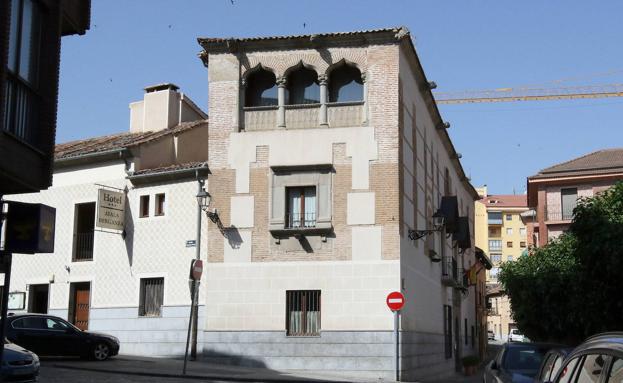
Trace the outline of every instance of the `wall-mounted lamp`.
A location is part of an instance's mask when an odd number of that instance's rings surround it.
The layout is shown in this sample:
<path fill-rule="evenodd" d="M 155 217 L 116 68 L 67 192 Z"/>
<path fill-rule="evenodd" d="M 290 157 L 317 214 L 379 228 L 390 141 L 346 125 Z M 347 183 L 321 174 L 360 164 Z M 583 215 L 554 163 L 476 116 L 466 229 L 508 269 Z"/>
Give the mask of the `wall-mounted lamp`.
<path fill-rule="evenodd" d="M 428 235 L 442 230 L 445 224 L 445 216 L 440 209 L 432 216 L 433 222 L 433 229 L 421 230 L 409 230 L 408 235 L 410 240 L 417 240 L 422 238 Z"/>
<path fill-rule="evenodd" d="M 435 89 L 437 88 L 437 84 L 433 81 L 431 81 L 427 84 L 429 85 L 429 89 Z"/>
<path fill-rule="evenodd" d="M 209 219 L 214 223 L 215 223 L 223 235 L 226 236 L 225 228 L 222 223 L 219 216 L 216 208 L 209 212 L 209 208 L 211 201 L 211 196 L 205 189 L 201 188 L 201 190 L 197 193 L 196 197 L 198 205 L 206 214 Z"/>

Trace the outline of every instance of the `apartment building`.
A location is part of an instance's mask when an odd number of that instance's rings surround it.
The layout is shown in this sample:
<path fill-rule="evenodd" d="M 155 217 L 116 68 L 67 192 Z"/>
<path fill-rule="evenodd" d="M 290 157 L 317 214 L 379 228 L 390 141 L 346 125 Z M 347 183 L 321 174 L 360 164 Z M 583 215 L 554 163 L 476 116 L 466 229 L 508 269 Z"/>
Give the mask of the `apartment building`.
<path fill-rule="evenodd" d="M 47 313 L 64 318 L 84 330 L 104 332 L 118 337 L 121 344 L 120 353 L 149 356 L 178 356 L 184 353 L 191 299 L 188 281 L 190 262 L 195 256 L 197 204 L 197 178 L 207 179 L 207 116 L 171 83 L 146 88 L 144 99 L 131 104 L 130 131 L 122 133 L 59 144 L 55 150 L 53 181 L 51 187 L 38 193 L 12 195 L 6 196 L 6 200 L 43 203 L 56 208 L 56 228 L 54 252 L 49 254 L 14 254 L 9 299 L 9 312 L 24 312 Z M 200 289 L 200 319 L 204 318 L 205 286 Z M 201 247 L 203 255 L 208 251 L 205 235 Z"/>
<path fill-rule="evenodd" d="M 486 273 L 488 315 L 487 316 L 488 330 L 494 331 L 497 339 L 505 340 L 514 324 L 508 298 L 499 284 L 497 277 L 502 263 L 515 261 L 520 257 L 527 254 L 528 238 L 528 229 L 521 218 L 528 210 L 526 200 L 526 195 L 489 195 L 485 186 L 476 189 L 482 199 L 475 202 L 476 240 L 476 246 L 486 250 L 493 267 Z"/>
<path fill-rule="evenodd" d="M 623 148 L 615 148 L 599 150 L 585 155 L 544 169 L 527 179 L 528 205 L 532 210 L 523 217 L 533 233 L 529 238 L 529 245 L 544 246 L 550 239 L 555 238 L 568 229 L 573 217 L 573 210 L 577 204 L 578 199 L 584 197 L 591 197 L 600 192 L 623 180 Z"/>
<path fill-rule="evenodd" d="M 208 361 L 265 366 L 269 368 L 341 372 L 375 378 L 393 376 L 393 317 L 384 300 L 390 291 L 401 291 L 407 299 L 400 320 L 400 368 L 403 379 L 438 377 L 461 368 L 460 357 L 477 353 L 479 325 L 475 313 L 475 287 L 467 284 L 464 271 L 476 263 L 473 242 L 473 203 L 478 197 L 464 172 L 435 103 L 408 31 L 404 27 L 370 31 L 294 36 L 236 38 L 200 38 L 201 57 L 209 72 L 209 157 L 211 206 L 217 209 L 222 225 L 209 224 L 206 311 L 203 356 Z M 434 225 L 434 214 L 439 211 L 446 219 L 443 227 Z"/>

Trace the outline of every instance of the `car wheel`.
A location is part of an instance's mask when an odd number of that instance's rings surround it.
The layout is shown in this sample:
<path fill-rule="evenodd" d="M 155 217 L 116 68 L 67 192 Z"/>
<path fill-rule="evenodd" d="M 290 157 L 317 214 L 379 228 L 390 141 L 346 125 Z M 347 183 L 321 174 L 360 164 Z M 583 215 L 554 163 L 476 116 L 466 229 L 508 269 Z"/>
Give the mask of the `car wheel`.
<path fill-rule="evenodd" d="M 110 348 L 108 344 L 101 342 L 103 343 L 97 343 L 93 349 L 92 355 L 95 360 L 101 361 L 106 360 L 109 356 L 110 352 Z"/>

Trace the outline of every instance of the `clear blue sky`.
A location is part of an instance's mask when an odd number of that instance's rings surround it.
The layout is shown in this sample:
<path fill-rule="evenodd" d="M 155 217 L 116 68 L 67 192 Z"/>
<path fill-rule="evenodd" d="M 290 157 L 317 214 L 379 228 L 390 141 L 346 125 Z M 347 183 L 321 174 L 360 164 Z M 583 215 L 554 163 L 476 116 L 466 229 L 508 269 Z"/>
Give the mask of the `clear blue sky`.
<path fill-rule="evenodd" d="M 57 142 L 127 131 L 129 127 L 129 102 L 141 100 L 144 86 L 164 82 L 174 82 L 201 107 L 207 111 L 207 71 L 196 56 L 200 49 L 196 37 L 264 36 L 358 30 L 404 25 L 410 29 L 428 78 L 437 82 L 439 91 L 530 86 L 552 87 L 591 84 L 623 83 L 623 1 L 413 1 L 233 0 L 195 0 L 175 1 L 153 0 L 92 0 L 92 26 L 85 36 L 63 38 Z M 623 146 L 623 98 L 608 99 L 456 105 L 441 105 L 442 117 L 452 123 L 450 133 L 457 150 L 463 154 L 462 162 L 475 187 L 487 183 L 490 193 L 523 193 L 528 176 L 547 166 L 602 148 Z"/>

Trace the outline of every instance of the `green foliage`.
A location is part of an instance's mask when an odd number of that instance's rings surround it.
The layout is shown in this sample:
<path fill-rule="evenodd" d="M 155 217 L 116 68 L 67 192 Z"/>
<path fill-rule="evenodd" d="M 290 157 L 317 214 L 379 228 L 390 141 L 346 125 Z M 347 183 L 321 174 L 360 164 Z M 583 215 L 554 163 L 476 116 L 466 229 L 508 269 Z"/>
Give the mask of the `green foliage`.
<path fill-rule="evenodd" d="M 574 211 L 574 219 L 568 232 L 543 247 L 532 249 L 529 256 L 520 257 L 516 262 L 505 263 L 502 267 L 499 278 L 511 301 L 514 319 L 520 329 L 531 339 L 537 341 L 552 341 L 573 344 L 580 342 L 588 336 L 598 332 L 623 329 L 623 252 L 623 183 L 619 183 L 597 197 L 582 199 Z"/>
<path fill-rule="evenodd" d="M 463 367 L 464 366 L 476 366 L 478 365 L 480 361 L 478 357 L 474 355 L 471 355 L 464 357 L 461 359 Z"/>

